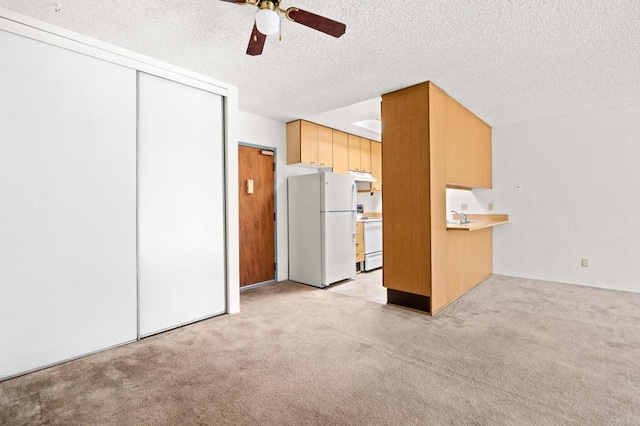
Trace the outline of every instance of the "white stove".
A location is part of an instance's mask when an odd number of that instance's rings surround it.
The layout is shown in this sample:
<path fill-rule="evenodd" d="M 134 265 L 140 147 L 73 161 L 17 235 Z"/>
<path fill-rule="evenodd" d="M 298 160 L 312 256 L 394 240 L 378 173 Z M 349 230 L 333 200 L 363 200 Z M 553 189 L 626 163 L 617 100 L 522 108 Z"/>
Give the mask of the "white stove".
<path fill-rule="evenodd" d="M 364 233 L 364 248 L 365 254 L 364 267 L 364 271 L 368 271 L 382 267 L 382 218 L 378 217 L 364 217 L 360 219 L 363 223 Z"/>

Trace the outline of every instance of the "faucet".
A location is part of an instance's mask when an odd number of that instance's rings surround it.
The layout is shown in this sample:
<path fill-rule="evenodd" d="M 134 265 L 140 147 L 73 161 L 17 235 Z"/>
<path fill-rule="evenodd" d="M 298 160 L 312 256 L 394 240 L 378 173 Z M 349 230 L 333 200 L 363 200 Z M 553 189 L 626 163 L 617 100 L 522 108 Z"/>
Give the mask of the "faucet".
<path fill-rule="evenodd" d="M 457 211 L 453 210 L 451 212 L 459 216 L 460 216 L 460 223 L 461 225 L 470 223 L 467 215 L 463 213 L 458 213 Z"/>

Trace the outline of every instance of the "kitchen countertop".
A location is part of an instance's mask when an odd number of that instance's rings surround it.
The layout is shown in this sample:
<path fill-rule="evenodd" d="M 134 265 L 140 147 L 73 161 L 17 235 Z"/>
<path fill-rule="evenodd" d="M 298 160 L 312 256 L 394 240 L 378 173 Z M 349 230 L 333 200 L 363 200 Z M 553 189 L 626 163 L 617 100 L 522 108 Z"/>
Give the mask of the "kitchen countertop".
<path fill-rule="evenodd" d="M 363 217 L 359 219 L 358 220 L 358 221 L 363 222 L 375 222 L 382 221 L 382 218 L 380 217 Z"/>
<path fill-rule="evenodd" d="M 509 218 L 507 214 L 468 214 L 467 216 L 471 222 L 467 224 L 460 224 L 459 222 L 451 223 L 447 222 L 447 230 L 455 230 L 474 231 L 488 228 L 508 223 L 509 222 Z"/>

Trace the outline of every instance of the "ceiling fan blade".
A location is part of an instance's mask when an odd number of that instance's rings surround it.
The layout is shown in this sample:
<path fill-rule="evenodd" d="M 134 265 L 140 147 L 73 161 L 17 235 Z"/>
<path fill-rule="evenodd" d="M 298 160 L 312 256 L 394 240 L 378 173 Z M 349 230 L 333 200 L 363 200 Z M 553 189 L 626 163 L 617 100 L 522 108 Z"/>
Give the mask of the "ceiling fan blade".
<path fill-rule="evenodd" d="M 263 50 L 266 39 L 267 36 L 258 31 L 256 24 L 254 24 L 253 28 L 247 49 L 246 54 L 253 56 L 261 55 Z"/>
<path fill-rule="evenodd" d="M 242 4 L 246 3 L 246 0 L 219 0 L 221 1 L 233 3 Z"/>
<path fill-rule="evenodd" d="M 295 8 L 290 8 L 286 11 L 286 15 L 290 20 L 322 32 L 337 38 L 343 35 L 346 30 L 346 25 L 344 24 L 316 14 Z"/>

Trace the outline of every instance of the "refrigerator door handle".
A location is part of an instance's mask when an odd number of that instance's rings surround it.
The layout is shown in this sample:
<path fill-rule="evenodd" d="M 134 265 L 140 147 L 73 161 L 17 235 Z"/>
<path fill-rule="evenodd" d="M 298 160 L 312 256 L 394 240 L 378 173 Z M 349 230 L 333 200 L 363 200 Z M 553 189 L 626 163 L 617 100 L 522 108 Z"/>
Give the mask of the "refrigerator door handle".
<path fill-rule="evenodd" d="M 356 237 L 357 221 L 356 214 L 354 210 L 353 215 L 353 222 L 352 233 L 354 239 Z"/>
<path fill-rule="evenodd" d="M 353 201 L 352 206 L 352 210 L 356 211 L 357 199 L 357 194 L 355 181 L 352 185 L 352 195 Z"/>
<path fill-rule="evenodd" d="M 357 220 L 356 207 L 357 201 L 356 190 L 356 186 L 355 181 L 352 185 L 353 205 L 352 203 L 353 221 L 353 230 L 352 228 L 353 234 L 354 239 L 356 235 L 357 225 Z"/>

